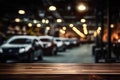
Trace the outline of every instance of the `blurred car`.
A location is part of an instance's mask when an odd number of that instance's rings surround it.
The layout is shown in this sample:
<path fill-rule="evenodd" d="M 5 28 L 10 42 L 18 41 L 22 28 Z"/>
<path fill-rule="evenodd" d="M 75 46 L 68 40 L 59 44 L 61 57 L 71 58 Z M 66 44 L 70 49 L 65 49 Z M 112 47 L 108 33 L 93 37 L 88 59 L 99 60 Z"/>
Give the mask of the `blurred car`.
<path fill-rule="evenodd" d="M 65 51 L 66 50 L 66 46 L 62 38 L 58 37 L 54 37 L 54 43 L 57 45 L 58 51 Z"/>
<path fill-rule="evenodd" d="M 64 42 L 64 43 L 66 46 L 66 48 L 70 48 L 71 47 L 71 43 L 69 38 L 62 38 Z"/>
<path fill-rule="evenodd" d="M 80 43 L 79 39 L 75 38 L 70 38 L 71 46 L 74 47 L 81 45 L 80 44 Z"/>
<path fill-rule="evenodd" d="M 55 44 L 52 36 L 39 36 L 38 38 L 41 44 L 43 51 L 44 54 L 47 55 L 57 55 L 57 45 Z"/>
<path fill-rule="evenodd" d="M 38 42 L 37 37 L 33 36 L 14 36 L 10 38 L 4 43 L 4 44 L 0 46 L 0 61 L 2 62 L 6 62 L 7 59 L 17 59 L 22 60 L 24 59 L 28 61 L 28 62 L 32 62 L 36 59 L 42 60 L 43 58 L 42 52 L 43 52 L 41 48 L 40 47 L 39 40 Z"/>

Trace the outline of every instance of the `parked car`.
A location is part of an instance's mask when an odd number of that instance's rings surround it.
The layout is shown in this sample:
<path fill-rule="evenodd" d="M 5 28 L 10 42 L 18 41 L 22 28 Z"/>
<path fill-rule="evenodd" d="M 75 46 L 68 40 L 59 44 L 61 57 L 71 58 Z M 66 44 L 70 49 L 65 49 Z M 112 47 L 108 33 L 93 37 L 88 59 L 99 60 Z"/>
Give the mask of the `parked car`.
<path fill-rule="evenodd" d="M 54 43 L 57 45 L 58 51 L 65 51 L 66 50 L 66 46 L 64 42 L 63 38 L 58 37 L 54 37 Z"/>
<path fill-rule="evenodd" d="M 0 46 L 0 61 L 2 62 L 6 62 L 7 59 L 17 59 L 22 60 L 24 59 L 28 61 L 28 62 L 32 62 L 36 59 L 42 60 L 43 58 L 42 52 L 43 52 L 41 48 L 40 49 L 41 44 L 40 46 L 38 39 L 37 41 L 37 37 L 33 36 L 14 36 L 10 38 L 4 43 L 4 44 Z"/>
<path fill-rule="evenodd" d="M 57 55 L 57 45 L 55 44 L 52 36 L 39 36 L 38 38 L 41 44 L 43 51 L 44 54 L 47 55 Z"/>
<path fill-rule="evenodd" d="M 80 44 L 80 43 L 79 39 L 75 38 L 70 38 L 71 46 L 74 47 L 81 45 Z"/>
<path fill-rule="evenodd" d="M 70 39 L 68 38 L 63 38 L 63 40 L 65 44 L 68 49 L 72 47 L 72 44 Z"/>

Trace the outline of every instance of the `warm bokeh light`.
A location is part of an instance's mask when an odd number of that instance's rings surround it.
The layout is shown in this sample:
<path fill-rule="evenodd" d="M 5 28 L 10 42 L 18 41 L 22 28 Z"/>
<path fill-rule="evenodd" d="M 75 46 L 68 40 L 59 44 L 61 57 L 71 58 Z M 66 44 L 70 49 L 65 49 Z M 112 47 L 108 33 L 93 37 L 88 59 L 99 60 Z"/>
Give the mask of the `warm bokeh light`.
<path fill-rule="evenodd" d="M 110 27 L 113 28 L 114 28 L 114 24 L 111 24 Z"/>
<path fill-rule="evenodd" d="M 65 31 L 61 29 L 60 30 L 59 29 L 60 33 L 65 34 Z"/>
<path fill-rule="evenodd" d="M 20 18 L 15 18 L 15 22 L 20 22 Z"/>
<path fill-rule="evenodd" d="M 88 32 L 86 24 L 84 27 L 83 25 L 83 30 L 84 34 L 86 34 L 87 36 Z"/>
<path fill-rule="evenodd" d="M 97 30 L 101 30 L 101 26 L 100 28 L 99 26 Z"/>
<path fill-rule="evenodd" d="M 87 24 L 84 24 L 81 26 L 86 27 L 87 27 Z"/>
<path fill-rule="evenodd" d="M 83 23 L 87 21 L 84 19 L 79 20 Z"/>
<path fill-rule="evenodd" d="M 25 10 L 19 10 L 18 13 L 21 14 L 25 14 Z"/>
<path fill-rule="evenodd" d="M 33 23 L 36 24 L 37 22 L 37 20 L 33 20 Z"/>
<path fill-rule="evenodd" d="M 97 30 L 97 34 L 100 34 L 101 30 Z"/>
<path fill-rule="evenodd" d="M 83 38 L 85 38 L 85 35 L 81 32 L 75 27 L 71 28 L 80 36 Z"/>
<path fill-rule="evenodd" d="M 97 36 L 97 32 L 95 30 L 93 36 L 96 37 Z"/>
<path fill-rule="evenodd" d="M 49 20 L 46 20 L 45 23 L 48 24 L 49 22 Z"/>
<path fill-rule="evenodd" d="M 38 24 L 35 26 L 40 27 L 41 27 L 41 24 Z"/>
<path fill-rule="evenodd" d="M 57 19 L 57 22 L 60 23 L 62 22 L 62 19 Z"/>
<path fill-rule="evenodd" d="M 86 30 L 84 30 L 84 34 L 86 34 L 87 36 L 88 32 L 87 30 Z"/>
<path fill-rule="evenodd" d="M 32 23 L 28 23 L 28 27 L 32 27 Z"/>
<path fill-rule="evenodd" d="M 45 23 L 47 21 L 44 19 L 42 19 L 42 23 Z"/>
<path fill-rule="evenodd" d="M 73 24 L 69 24 L 70 28 L 71 27 L 75 26 Z"/>
<path fill-rule="evenodd" d="M 119 38 L 119 35 L 115 32 L 113 33 L 112 33 L 111 37 L 111 41 L 115 43 L 117 43 Z"/>
<path fill-rule="evenodd" d="M 50 30 L 50 27 L 48 26 L 47 25 L 46 30 Z"/>
<path fill-rule="evenodd" d="M 51 11 L 55 11 L 56 9 L 56 7 L 54 6 L 50 6 L 49 9 Z"/>
<path fill-rule="evenodd" d="M 61 28 L 64 30 L 66 30 L 66 27 Z"/>
<path fill-rule="evenodd" d="M 111 42 L 116 43 L 118 42 L 119 38 L 119 37 L 118 33 L 115 32 L 111 34 Z M 103 42 L 107 42 L 108 40 L 108 33 L 107 32 L 105 33 L 104 34 L 102 38 Z"/>
<path fill-rule="evenodd" d="M 78 11 L 84 11 L 88 8 L 85 7 L 87 6 L 83 4 L 79 4 L 77 7 Z"/>

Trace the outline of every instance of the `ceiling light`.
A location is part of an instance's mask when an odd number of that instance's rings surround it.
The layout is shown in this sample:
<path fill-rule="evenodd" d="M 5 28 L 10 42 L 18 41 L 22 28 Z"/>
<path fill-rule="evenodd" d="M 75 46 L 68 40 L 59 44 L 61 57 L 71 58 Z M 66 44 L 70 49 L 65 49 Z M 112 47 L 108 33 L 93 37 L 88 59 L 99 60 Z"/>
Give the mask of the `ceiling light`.
<path fill-rule="evenodd" d="M 78 8 L 78 10 L 82 11 L 86 9 L 87 8 L 83 5 L 79 5 Z"/>
<path fill-rule="evenodd" d="M 46 30 L 50 30 L 50 27 L 48 26 L 47 25 Z"/>
<path fill-rule="evenodd" d="M 81 19 L 82 24 L 83 23 L 87 21 L 85 19 Z"/>
<path fill-rule="evenodd" d="M 51 11 L 55 11 L 56 9 L 56 7 L 54 6 L 50 6 L 49 9 Z"/>
<path fill-rule="evenodd" d="M 73 24 L 69 24 L 70 28 L 71 27 L 75 26 Z"/>
<path fill-rule="evenodd" d="M 84 38 L 85 38 L 85 35 L 81 32 L 75 27 L 71 28 L 80 36 Z"/>
<path fill-rule="evenodd" d="M 85 11 L 87 9 L 86 5 L 82 3 L 83 4 L 78 4 L 77 9 L 79 11 Z"/>
<path fill-rule="evenodd" d="M 85 35 L 86 34 L 87 36 L 88 32 L 87 27 L 83 27 L 83 31 Z"/>
<path fill-rule="evenodd" d="M 65 34 L 65 31 L 61 29 L 60 30 L 59 29 L 60 33 Z"/>
<path fill-rule="evenodd" d="M 38 24 L 35 26 L 40 27 L 41 27 L 41 24 Z"/>
<path fill-rule="evenodd" d="M 25 11 L 23 10 L 19 10 L 18 13 L 21 14 L 25 14 Z"/>
<path fill-rule="evenodd" d="M 61 28 L 64 30 L 66 30 L 66 27 Z"/>
<path fill-rule="evenodd" d="M 86 27 L 87 27 L 87 24 L 84 24 L 81 26 Z"/>
<path fill-rule="evenodd" d="M 28 26 L 31 27 L 32 27 L 32 23 L 28 23 Z"/>
<path fill-rule="evenodd" d="M 33 20 L 33 23 L 36 24 L 37 22 L 37 20 Z"/>
<path fill-rule="evenodd" d="M 42 19 L 42 23 L 45 23 L 47 21 L 44 19 Z"/>
<path fill-rule="evenodd" d="M 111 24 L 110 27 L 113 28 L 114 28 L 114 24 Z"/>
<path fill-rule="evenodd" d="M 45 23 L 48 24 L 49 22 L 49 20 L 46 20 Z"/>
<path fill-rule="evenodd" d="M 62 22 L 62 19 L 57 19 L 57 21 L 58 23 Z"/>
<path fill-rule="evenodd" d="M 101 26 L 100 28 L 99 26 L 97 30 L 101 30 Z"/>

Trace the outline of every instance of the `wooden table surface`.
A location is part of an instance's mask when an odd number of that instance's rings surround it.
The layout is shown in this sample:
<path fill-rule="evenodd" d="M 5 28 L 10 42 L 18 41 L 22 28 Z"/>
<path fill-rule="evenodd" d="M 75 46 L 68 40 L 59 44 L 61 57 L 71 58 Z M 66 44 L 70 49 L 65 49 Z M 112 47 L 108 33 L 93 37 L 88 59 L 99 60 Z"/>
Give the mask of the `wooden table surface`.
<path fill-rule="evenodd" d="M 47 78 L 51 79 L 52 77 L 52 80 L 59 80 L 55 77 L 62 79 L 60 77 L 61 75 L 63 79 L 63 75 L 67 78 L 69 75 L 69 79 L 71 77 L 71 80 L 72 80 L 71 74 L 73 76 L 75 76 L 73 77 L 78 76 L 85 77 L 86 75 L 88 76 L 103 75 L 101 76 L 108 75 L 117 76 L 117 79 L 119 75 L 120 77 L 120 64 L 118 63 L 119 64 L 114 63 L 104 64 L 86 64 L 70 63 L 15 63 L 7 64 L 1 63 L 0 66 L 0 80 L 2 80 L 4 78 L 21 78 L 19 79 L 23 78 L 27 78 L 31 79 L 42 78 L 44 80 L 48 80 Z M 64 79 L 66 80 L 68 79 L 66 79 Z M 82 80 L 84 80 L 83 78 Z M 54 78 L 56 79 L 53 79 Z"/>

